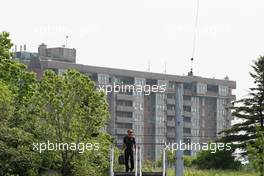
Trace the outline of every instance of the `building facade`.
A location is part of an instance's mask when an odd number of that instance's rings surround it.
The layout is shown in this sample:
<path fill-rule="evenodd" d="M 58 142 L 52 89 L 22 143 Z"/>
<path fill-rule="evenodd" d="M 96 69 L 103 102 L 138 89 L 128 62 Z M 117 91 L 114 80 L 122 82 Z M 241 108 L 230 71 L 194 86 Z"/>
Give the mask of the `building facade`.
<path fill-rule="evenodd" d="M 109 104 L 109 110 L 111 117 L 106 130 L 116 139 L 117 145 L 121 145 L 124 136 L 129 128 L 133 129 L 135 133 L 137 143 L 141 146 L 144 159 L 152 160 L 156 160 L 160 159 L 162 149 L 165 143 L 170 143 L 175 142 L 175 108 L 177 100 L 181 99 L 180 108 L 182 109 L 183 125 L 183 142 L 188 143 L 202 143 L 215 139 L 219 136 L 219 132 L 230 127 L 232 118 L 230 110 L 228 107 L 235 98 L 231 91 L 236 88 L 236 82 L 225 79 L 217 79 L 205 78 L 191 75 L 187 76 L 181 76 L 165 74 L 146 72 L 91 66 L 76 63 L 76 50 L 67 48 L 49 48 L 45 45 L 41 44 L 37 53 L 30 55 L 29 52 L 19 52 L 15 53 L 14 59 L 18 59 L 27 65 L 28 69 L 36 73 L 38 78 L 41 79 L 44 71 L 50 69 L 60 75 L 68 69 L 75 69 L 88 76 L 95 82 L 98 88 L 104 87 L 107 92 L 107 96 Z M 189 151 L 187 150 L 183 152 L 187 155 L 195 155 L 195 150 Z M 181 86 L 181 94 L 176 94 L 176 84 Z M 156 88 L 154 92 L 142 89 L 148 87 Z M 143 91 L 136 91 L 132 86 L 142 88 L 138 89 Z M 164 91 L 157 91 L 162 87 Z M 176 95 L 181 96 L 177 99 Z"/>

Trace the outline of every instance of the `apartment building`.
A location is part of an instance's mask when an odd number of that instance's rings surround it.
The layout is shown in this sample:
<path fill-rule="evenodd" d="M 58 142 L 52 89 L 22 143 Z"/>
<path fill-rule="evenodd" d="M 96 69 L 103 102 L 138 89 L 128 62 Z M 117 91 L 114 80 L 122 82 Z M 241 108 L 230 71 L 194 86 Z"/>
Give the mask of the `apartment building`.
<path fill-rule="evenodd" d="M 46 44 L 41 44 L 38 49 L 38 53 L 32 53 L 21 51 L 15 53 L 14 59 L 18 59 L 27 65 L 29 70 L 34 71 L 41 80 L 44 70 L 51 69 L 58 74 L 65 72 L 69 68 L 78 70 L 82 73 L 87 75 L 96 82 L 97 86 L 105 86 L 109 85 L 114 86 L 124 86 L 123 91 L 111 91 L 107 92 L 107 96 L 109 104 L 109 110 L 111 117 L 106 130 L 116 139 L 116 143 L 120 146 L 128 128 L 132 128 L 134 130 L 137 142 L 141 146 L 144 158 L 150 160 L 155 160 L 160 159 L 162 150 L 165 142 L 175 142 L 175 118 L 176 114 L 175 107 L 178 99 L 182 113 L 184 142 L 204 143 L 217 138 L 220 131 L 230 127 L 232 118 L 230 110 L 227 108 L 235 98 L 231 91 L 236 88 L 236 81 L 231 81 L 227 78 L 221 79 L 204 78 L 190 74 L 187 76 L 181 76 L 148 72 L 100 67 L 84 65 L 76 63 L 76 50 L 62 47 L 54 48 L 47 48 Z M 131 87 L 125 85 L 150 86 L 163 87 L 165 91 L 154 91 L 148 92 L 132 90 Z M 196 151 L 183 151 L 187 155 L 195 155 Z M 176 94 L 176 87 L 180 86 L 180 93 Z"/>

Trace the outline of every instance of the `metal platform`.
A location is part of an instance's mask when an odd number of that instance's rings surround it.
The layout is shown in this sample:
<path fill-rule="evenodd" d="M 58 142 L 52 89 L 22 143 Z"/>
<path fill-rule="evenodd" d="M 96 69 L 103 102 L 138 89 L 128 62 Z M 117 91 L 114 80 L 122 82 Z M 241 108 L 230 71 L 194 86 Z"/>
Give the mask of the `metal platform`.
<path fill-rule="evenodd" d="M 142 176 L 162 176 L 162 172 L 142 172 Z"/>
<path fill-rule="evenodd" d="M 166 176 L 166 161 L 165 157 L 166 153 L 165 147 L 162 152 L 163 154 L 162 161 L 163 159 L 162 172 L 146 172 L 142 171 L 141 151 L 141 149 L 138 145 L 136 152 L 135 150 L 135 167 L 134 172 L 115 172 L 114 169 L 114 148 L 112 145 L 110 152 L 110 176 Z M 138 156 L 139 154 L 139 158 Z"/>
<path fill-rule="evenodd" d="M 135 173 L 133 172 L 116 172 L 115 171 L 114 176 L 135 176 Z"/>
<path fill-rule="evenodd" d="M 135 173 L 133 172 L 116 172 L 115 171 L 114 176 L 135 176 Z M 162 172 L 142 172 L 142 176 L 162 176 Z M 139 176 L 139 174 L 137 175 Z"/>

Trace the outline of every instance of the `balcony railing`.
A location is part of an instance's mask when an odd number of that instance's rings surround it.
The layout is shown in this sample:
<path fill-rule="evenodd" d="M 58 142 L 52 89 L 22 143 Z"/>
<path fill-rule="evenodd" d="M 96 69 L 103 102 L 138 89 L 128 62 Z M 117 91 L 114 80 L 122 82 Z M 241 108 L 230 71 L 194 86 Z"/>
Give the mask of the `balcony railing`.
<path fill-rule="evenodd" d="M 116 128 L 116 133 L 119 134 L 127 134 L 127 129 L 121 128 Z"/>
<path fill-rule="evenodd" d="M 183 114 L 184 116 L 188 117 L 192 117 L 192 112 L 184 111 Z"/>
<path fill-rule="evenodd" d="M 167 110 L 167 115 L 170 116 L 175 116 L 176 115 L 175 110 Z"/>
<path fill-rule="evenodd" d="M 186 128 L 191 128 L 191 123 L 189 122 L 184 122 L 183 127 Z"/>
<path fill-rule="evenodd" d="M 191 106 L 192 105 L 191 101 L 187 100 L 184 100 L 183 104 L 186 106 Z"/>
<path fill-rule="evenodd" d="M 167 104 L 174 105 L 175 105 L 176 101 L 175 103 L 175 99 L 172 98 L 168 98 L 167 100 Z"/>
<path fill-rule="evenodd" d="M 132 106 L 124 106 L 118 105 L 117 107 L 117 111 L 131 112 L 134 112 L 134 107 Z"/>
<path fill-rule="evenodd" d="M 169 131 L 171 132 L 167 132 L 167 136 L 170 138 L 174 138 L 175 136 L 175 132 Z"/>
<path fill-rule="evenodd" d="M 175 121 L 171 120 L 170 120 L 168 121 L 167 122 L 167 126 L 171 127 L 175 127 Z"/>
<path fill-rule="evenodd" d="M 125 117 L 117 117 L 116 120 L 117 122 L 126 123 L 133 123 L 133 118 Z"/>
<path fill-rule="evenodd" d="M 117 100 L 124 100 L 133 101 L 134 99 L 133 95 L 119 94 L 116 95 Z"/>

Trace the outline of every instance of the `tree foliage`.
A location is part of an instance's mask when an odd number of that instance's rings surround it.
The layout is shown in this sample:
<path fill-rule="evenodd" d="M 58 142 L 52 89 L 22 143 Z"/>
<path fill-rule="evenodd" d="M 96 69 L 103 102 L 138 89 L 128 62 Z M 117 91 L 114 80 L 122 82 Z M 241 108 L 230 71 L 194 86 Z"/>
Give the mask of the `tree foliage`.
<path fill-rule="evenodd" d="M 108 153 L 111 142 L 110 136 L 104 132 L 104 128 L 108 119 L 108 106 L 105 95 L 95 90 L 95 84 L 86 76 L 74 70 L 70 70 L 60 76 L 51 71 L 47 71 L 42 80 L 37 80 L 35 74 L 27 71 L 26 66 L 11 59 L 12 55 L 10 51 L 12 44 L 8 33 L 4 32 L 0 34 L 0 175 L 39 175 L 54 172 L 63 175 L 92 175 L 94 176 L 107 175 L 109 164 L 109 158 Z M 47 141 L 54 144 L 61 143 L 76 144 L 77 147 L 81 144 L 89 144 L 89 149 L 82 152 L 78 148 L 71 150 L 45 150 L 42 152 L 33 148 L 35 143 L 47 143 Z M 90 150 L 91 144 L 98 143 L 99 150 Z"/>
<path fill-rule="evenodd" d="M 257 133 L 257 137 L 255 143 L 253 144 L 249 144 L 247 148 L 248 150 L 249 156 L 249 160 L 252 164 L 256 171 L 258 171 L 259 175 L 260 176 L 264 176 L 264 135 L 263 131 L 262 131 L 258 129 Z"/>
<path fill-rule="evenodd" d="M 39 140 L 45 142 L 49 141 L 56 144 L 64 143 L 71 144 L 71 143 L 78 144 L 82 143 L 85 144 L 89 143 L 90 144 L 99 143 L 100 150 L 103 150 L 103 147 L 110 147 L 110 138 L 102 134 L 102 127 L 104 127 L 108 118 L 108 107 L 106 99 L 103 93 L 96 91 L 94 83 L 86 76 L 74 70 L 70 70 L 61 75 L 57 75 L 52 71 L 46 71 L 43 78 L 39 83 L 35 92 L 27 109 L 27 114 L 31 114 L 31 119 L 35 119 L 35 129 L 34 133 L 38 136 Z M 105 163 L 102 160 L 104 156 L 98 157 L 97 154 L 101 155 L 99 151 L 90 150 L 92 151 L 64 150 L 54 152 L 46 151 L 44 155 L 52 154 L 54 155 L 49 157 L 58 164 L 55 167 L 61 166 L 61 171 L 63 175 L 71 175 L 75 168 L 75 166 L 79 166 L 81 165 L 76 163 L 87 161 L 85 165 L 89 164 L 106 167 Z M 92 162 L 91 160 L 95 160 L 97 162 Z"/>
<path fill-rule="evenodd" d="M 225 170 L 229 169 L 234 170 L 238 169 L 240 165 L 240 163 L 239 161 L 235 161 L 235 157 L 231 154 L 234 153 L 230 150 L 217 150 L 216 153 L 211 153 L 211 151 L 202 151 L 198 153 L 196 158 L 193 162 L 193 164 L 197 166 L 200 169 L 220 169 Z"/>
<path fill-rule="evenodd" d="M 264 131 L 264 112 L 263 114 L 264 108 L 264 57 L 262 56 L 255 60 L 253 66 L 252 64 L 253 72 L 249 74 L 254 80 L 255 87 L 251 88 L 250 89 L 249 97 L 234 102 L 234 106 L 232 108 L 233 112 L 233 116 L 237 117 L 241 121 L 234 125 L 229 129 L 222 132 L 225 136 L 221 139 L 225 142 L 232 142 L 234 149 L 238 148 L 246 150 L 247 145 L 250 143 L 254 145 L 256 137 L 257 132 L 256 127 L 259 126 L 261 131 Z"/>
<path fill-rule="evenodd" d="M 33 74 L 26 71 L 26 67 L 24 65 L 12 60 L 11 59 L 12 54 L 10 51 L 12 44 L 8 33 L 4 32 L 0 34 L 0 175 L 16 174 L 27 175 L 36 175 L 36 163 L 35 161 L 39 159 L 32 150 L 30 145 L 33 141 L 33 135 L 25 130 L 23 127 L 28 122 L 26 118 L 22 120 L 22 116 L 26 117 L 26 115 L 22 115 L 21 110 L 23 106 L 24 102 L 26 102 L 30 96 L 30 92 L 32 92 L 32 86 L 36 80 Z"/>

